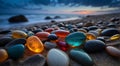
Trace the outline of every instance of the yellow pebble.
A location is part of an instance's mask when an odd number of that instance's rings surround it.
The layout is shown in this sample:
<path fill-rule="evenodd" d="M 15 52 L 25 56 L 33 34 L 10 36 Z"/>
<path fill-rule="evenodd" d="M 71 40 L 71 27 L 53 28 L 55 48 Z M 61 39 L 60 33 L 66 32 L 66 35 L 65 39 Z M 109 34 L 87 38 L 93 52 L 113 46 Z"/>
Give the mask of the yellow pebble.
<path fill-rule="evenodd" d="M 16 39 L 19 38 L 26 38 L 28 36 L 24 31 L 16 30 L 12 32 L 12 37 Z"/>
<path fill-rule="evenodd" d="M 94 34 L 90 33 L 86 33 L 86 37 L 87 39 L 85 40 L 95 40 L 97 38 Z"/>
<path fill-rule="evenodd" d="M 116 40 L 120 39 L 120 34 L 115 34 L 117 35 L 113 35 L 111 38 L 110 36 L 110 40 Z"/>

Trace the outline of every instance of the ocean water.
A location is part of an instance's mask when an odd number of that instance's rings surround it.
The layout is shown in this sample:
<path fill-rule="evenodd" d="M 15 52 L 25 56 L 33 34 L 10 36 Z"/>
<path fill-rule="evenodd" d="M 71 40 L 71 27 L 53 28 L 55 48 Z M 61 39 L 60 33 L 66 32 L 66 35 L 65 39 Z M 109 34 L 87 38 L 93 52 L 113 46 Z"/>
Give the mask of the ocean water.
<path fill-rule="evenodd" d="M 9 15 L 0 15 L 0 28 L 8 28 L 22 25 L 27 25 L 31 24 L 40 23 L 50 22 L 52 20 L 45 20 L 44 18 L 47 16 L 49 16 L 53 18 L 56 16 L 60 16 L 62 18 L 58 19 L 51 19 L 56 21 L 58 22 L 63 21 L 73 20 L 78 19 L 80 19 L 84 16 L 79 15 L 69 14 L 40 14 L 30 15 L 32 14 L 25 15 L 29 21 L 30 22 L 16 23 L 10 23 L 9 24 L 8 19 L 11 17 L 16 15 L 12 15 L 8 14 Z"/>

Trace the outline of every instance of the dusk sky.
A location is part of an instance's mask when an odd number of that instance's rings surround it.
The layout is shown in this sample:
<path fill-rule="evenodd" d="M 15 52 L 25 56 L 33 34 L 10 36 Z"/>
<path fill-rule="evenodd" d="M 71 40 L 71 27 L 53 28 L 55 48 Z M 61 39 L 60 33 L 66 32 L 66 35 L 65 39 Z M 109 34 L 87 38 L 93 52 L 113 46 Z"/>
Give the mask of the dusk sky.
<path fill-rule="evenodd" d="M 5 14 L 10 13 L 8 14 L 19 13 L 17 14 L 21 13 L 28 14 L 26 13 L 33 14 L 35 13 L 36 14 L 46 13 L 51 14 L 86 14 L 84 15 L 89 14 L 96 14 L 111 13 L 120 12 L 120 0 L 0 0 L 0 14 Z"/>

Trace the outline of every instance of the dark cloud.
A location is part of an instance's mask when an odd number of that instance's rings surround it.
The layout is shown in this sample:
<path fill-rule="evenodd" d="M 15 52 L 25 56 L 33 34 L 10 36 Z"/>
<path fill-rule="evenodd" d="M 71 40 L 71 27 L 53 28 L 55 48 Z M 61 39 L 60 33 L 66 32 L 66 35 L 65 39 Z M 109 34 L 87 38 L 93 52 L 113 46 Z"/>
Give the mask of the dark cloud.
<path fill-rule="evenodd" d="M 42 4 L 43 5 L 47 5 L 51 6 L 51 4 L 57 5 L 58 4 L 63 4 L 68 6 L 68 4 L 71 8 L 71 6 L 75 6 L 77 3 L 78 6 L 82 5 L 87 6 L 100 7 L 104 6 L 115 7 L 120 7 L 120 0 L 20 0 L 25 3 L 24 4 L 20 4 L 18 0 L 18 4 L 16 3 L 11 3 L 16 0 L 1 0 L 0 1 L 0 3 L 3 3 L 1 4 L 0 5 L 1 8 L 8 8 L 6 7 L 10 8 L 14 7 L 12 8 L 21 8 L 27 5 L 32 5 L 30 4 L 34 5 L 32 4 L 37 5 Z M 4 5 L 9 5 L 7 7 Z M 5 2 L 7 1 L 7 3 Z"/>

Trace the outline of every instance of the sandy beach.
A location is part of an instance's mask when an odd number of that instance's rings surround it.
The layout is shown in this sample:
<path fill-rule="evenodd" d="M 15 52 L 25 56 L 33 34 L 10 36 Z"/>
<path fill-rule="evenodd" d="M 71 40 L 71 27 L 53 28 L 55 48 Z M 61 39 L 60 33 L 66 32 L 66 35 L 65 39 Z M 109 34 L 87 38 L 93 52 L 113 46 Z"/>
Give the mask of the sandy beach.
<path fill-rule="evenodd" d="M 116 27 L 114 28 L 116 29 L 120 32 L 120 13 L 113 13 L 115 14 L 111 14 L 97 15 L 89 15 L 81 19 L 67 21 L 57 22 L 56 22 L 40 23 L 28 25 L 21 26 L 17 26 L 6 29 L 1 29 L 0 32 L 8 30 L 10 31 L 19 30 L 27 30 L 31 31 L 39 29 L 42 29 L 46 27 L 47 26 L 49 28 L 61 29 L 68 30 L 66 27 L 66 26 L 71 25 L 72 25 L 73 28 L 82 29 L 80 28 L 85 28 L 85 27 L 87 28 L 91 26 L 97 26 L 98 29 L 102 29 L 102 30 L 104 29 L 111 28 L 111 25 L 109 28 L 109 24 L 115 24 Z M 96 53 L 91 53 L 89 54 L 93 60 L 95 64 L 93 65 L 96 66 L 120 66 L 120 57 L 119 59 L 117 58 L 112 57 L 109 55 L 108 55 L 106 51 L 102 51 L 104 52 Z M 119 49 L 120 52 L 120 39 L 112 41 L 111 41 L 107 38 L 111 38 L 109 37 L 106 38 L 105 36 L 105 40 L 106 40 L 105 44 L 108 46 L 112 45 L 113 46 Z M 83 66 L 81 65 L 76 62 L 72 60 L 71 59 L 70 64 L 69 66 Z M 11 36 L 11 31 L 10 33 L 0 34 L 0 38 L 1 37 Z M 119 19 L 119 20 L 111 21 L 114 19 Z M 65 26 L 61 26 L 62 23 Z M 45 52 L 42 54 L 46 54 Z M 99 37 L 101 37 L 100 35 Z M 102 37 L 104 37 L 103 35 Z M 45 64 L 44 66 L 46 66 Z"/>

